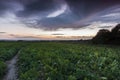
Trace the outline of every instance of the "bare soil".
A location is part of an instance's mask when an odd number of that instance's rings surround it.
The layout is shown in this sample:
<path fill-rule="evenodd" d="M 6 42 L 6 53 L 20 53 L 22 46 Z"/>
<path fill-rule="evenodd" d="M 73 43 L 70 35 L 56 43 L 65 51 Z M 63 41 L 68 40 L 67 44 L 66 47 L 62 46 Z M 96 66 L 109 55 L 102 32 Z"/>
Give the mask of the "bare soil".
<path fill-rule="evenodd" d="M 15 56 L 10 60 L 6 62 L 7 66 L 7 70 L 8 69 L 6 74 L 3 79 L 4 80 L 17 80 L 17 74 L 16 63 L 18 58 L 18 54 Z"/>

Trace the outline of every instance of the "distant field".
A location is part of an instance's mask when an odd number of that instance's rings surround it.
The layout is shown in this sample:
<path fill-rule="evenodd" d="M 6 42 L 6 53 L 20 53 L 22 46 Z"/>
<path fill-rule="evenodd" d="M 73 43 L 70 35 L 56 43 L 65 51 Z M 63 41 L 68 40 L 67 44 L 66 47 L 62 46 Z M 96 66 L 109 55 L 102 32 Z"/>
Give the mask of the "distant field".
<path fill-rule="evenodd" d="M 16 55 L 19 50 L 20 50 L 19 56 L 18 57 L 18 61 L 16 65 L 18 68 L 18 76 L 19 80 L 120 80 L 120 47 L 118 46 L 112 46 L 98 45 L 84 44 L 77 42 L 78 43 L 70 42 L 0 42 L 0 77 L 2 78 L 3 74 L 4 76 L 6 71 L 6 66 L 5 62 L 10 59 L 15 55 Z"/>

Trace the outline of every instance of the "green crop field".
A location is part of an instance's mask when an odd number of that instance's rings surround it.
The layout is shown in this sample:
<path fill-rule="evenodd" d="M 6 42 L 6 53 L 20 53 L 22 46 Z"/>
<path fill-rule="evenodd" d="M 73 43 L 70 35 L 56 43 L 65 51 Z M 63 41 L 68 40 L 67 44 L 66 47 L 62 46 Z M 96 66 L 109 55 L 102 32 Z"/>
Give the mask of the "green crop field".
<path fill-rule="evenodd" d="M 5 75 L 7 64 L 6 66 L 5 61 L 9 60 L 14 56 L 15 56 L 22 45 L 19 45 L 19 43 L 13 42 L 0 42 L 0 78 L 3 77 L 4 73 Z"/>
<path fill-rule="evenodd" d="M 4 76 L 6 71 L 6 66 L 5 62 L 10 59 L 15 55 L 16 55 L 19 50 L 20 50 L 19 54 L 18 55 L 18 60 L 16 65 L 18 69 L 17 71 L 19 80 L 120 80 L 120 47 L 118 46 L 114 46 L 98 45 L 84 44 L 77 42 L 78 43 L 64 42 L 0 42 L 0 77 Z"/>

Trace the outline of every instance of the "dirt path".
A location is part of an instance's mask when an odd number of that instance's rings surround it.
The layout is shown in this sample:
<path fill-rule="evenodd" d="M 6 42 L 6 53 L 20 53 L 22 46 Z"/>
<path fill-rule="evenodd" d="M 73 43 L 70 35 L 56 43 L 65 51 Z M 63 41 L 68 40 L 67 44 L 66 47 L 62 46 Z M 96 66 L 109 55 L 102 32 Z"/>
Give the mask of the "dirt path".
<path fill-rule="evenodd" d="M 17 74 L 16 69 L 16 64 L 18 57 L 19 50 L 17 54 L 17 55 L 12 58 L 11 60 L 6 62 L 7 63 L 8 71 L 3 79 L 4 80 L 17 80 L 17 77 L 16 72 Z"/>

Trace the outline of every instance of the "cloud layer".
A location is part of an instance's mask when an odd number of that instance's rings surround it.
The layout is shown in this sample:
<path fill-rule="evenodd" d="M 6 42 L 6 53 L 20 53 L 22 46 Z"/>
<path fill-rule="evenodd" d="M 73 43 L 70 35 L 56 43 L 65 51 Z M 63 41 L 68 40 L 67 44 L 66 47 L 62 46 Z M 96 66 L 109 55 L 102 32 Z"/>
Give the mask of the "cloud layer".
<path fill-rule="evenodd" d="M 4 17 L 11 23 L 16 23 L 25 24 L 27 27 L 38 28 L 45 30 L 54 30 L 62 28 L 71 28 L 75 29 L 78 28 L 87 27 L 91 25 L 93 25 L 94 22 L 100 22 L 102 23 L 109 22 L 119 23 L 120 19 L 120 8 L 119 3 L 120 5 L 120 0 L 91 0 L 93 1 L 87 0 L 0 0 L 0 21 L 3 21 Z"/>

